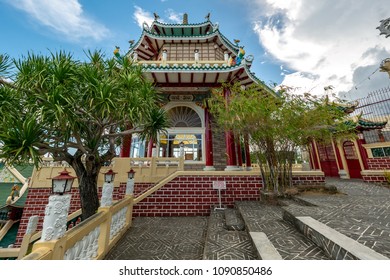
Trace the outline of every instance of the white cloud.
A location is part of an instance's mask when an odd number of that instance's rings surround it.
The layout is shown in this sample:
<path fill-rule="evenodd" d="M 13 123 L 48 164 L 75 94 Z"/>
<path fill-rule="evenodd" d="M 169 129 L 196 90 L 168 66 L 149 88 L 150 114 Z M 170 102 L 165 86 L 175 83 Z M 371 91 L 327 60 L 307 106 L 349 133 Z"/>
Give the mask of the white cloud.
<path fill-rule="evenodd" d="M 358 75 L 353 74 L 362 67 L 377 68 L 383 58 L 378 54 L 390 56 L 390 39 L 379 35 L 379 31 L 374 29 L 379 25 L 379 21 L 389 16 L 384 11 L 388 10 L 388 0 L 367 1 L 363 0 L 346 0 L 342 1 L 336 0 L 321 1 L 299 0 L 247 0 L 257 6 L 253 28 L 267 52 L 275 58 L 287 68 L 294 70 L 294 73 L 284 75 L 283 84 L 318 94 L 323 93 L 323 88 L 329 85 L 335 86 L 335 92 L 343 92 L 348 91 L 356 86 Z M 365 90 L 376 89 L 387 84 L 372 83 L 372 79 L 365 82 L 372 84 Z M 386 75 L 381 72 L 374 75 Z"/>
<path fill-rule="evenodd" d="M 171 9 L 169 9 L 164 12 L 166 13 L 169 20 L 170 21 L 176 23 L 181 23 L 182 21 L 183 13 L 178 13 Z"/>
<path fill-rule="evenodd" d="M 109 30 L 103 25 L 87 17 L 84 12 L 81 4 L 76 0 L 69 0 L 65 1 L 61 0 L 10 0 L 8 3 L 18 9 L 23 11 L 42 25 L 49 27 L 53 31 L 64 36 L 67 40 L 77 41 L 83 39 L 91 39 L 99 41 L 106 37 L 109 33 Z"/>
<path fill-rule="evenodd" d="M 145 22 L 150 26 L 153 21 L 154 21 L 154 17 L 150 12 L 146 11 L 140 7 L 139 6 L 135 6 L 135 11 L 133 17 L 136 21 L 137 24 L 142 28 Z"/>

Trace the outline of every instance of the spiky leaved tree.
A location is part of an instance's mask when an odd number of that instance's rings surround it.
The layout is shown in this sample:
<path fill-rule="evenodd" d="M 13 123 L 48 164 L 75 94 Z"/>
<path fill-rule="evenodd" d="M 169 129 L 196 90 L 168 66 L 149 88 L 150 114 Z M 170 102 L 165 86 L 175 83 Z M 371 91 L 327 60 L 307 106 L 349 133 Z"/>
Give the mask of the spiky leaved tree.
<path fill-rule="evenodd" d="M 87 218 L 95 213 L 99 206 L 97 187 L 97 180 L 102 164 L 110 161 L 116 154 L 116 150 L 123 136 L 135 132 L 141 132 L 144 126 L 148 127 L 148 123 L 157 105 L 157 96 L 151 83 L 143 79 L 141 70 L 125 59 L 120 65 L 113 59 L 107 59 L 99 52 L 88 52 L 88 62 L 75 61 L 69 53 L 57 52 L 48 56 L 31 54 L 18 60 L 11 60 L 5 55 L 0 55 L 0 123 L 1 127 L 0 138 L 0 157 L 6 159 L 9 163 L 32 161 L 36 164 L 40 162 L 42 155 L 49 154 L 57 161 L 65 161 L 73 167 L 79 180 L 79 187 L 83 217 Z M 131 124 L 132 130 L 125 130 Z"/>
<path fill-rule="evenodd" d="M 219 124 L 226 129 L 231 130 L 238 134 L 248 135 L 252 150 L 259 164 L 264 188 L 268 191 L 277 193 L 292 185 L 292 165 L 297 148 L 308 145 L 312 139 L 323 140 L 330 140 L 337 132 L 341 132 L 345 135 L 352 130 L 350 126 L 342 121 L 346 114 L 337 105 L 326 98 L 320 98 L 308 95 L 294 95 L 283 92 L 273 94 L 261 84 L 243 89 L 239 84 L 227 86 L 232 94 L 227 102 L 220 94 L 214 94 L 210 102 L 211 110 L 215 115 Z"/>

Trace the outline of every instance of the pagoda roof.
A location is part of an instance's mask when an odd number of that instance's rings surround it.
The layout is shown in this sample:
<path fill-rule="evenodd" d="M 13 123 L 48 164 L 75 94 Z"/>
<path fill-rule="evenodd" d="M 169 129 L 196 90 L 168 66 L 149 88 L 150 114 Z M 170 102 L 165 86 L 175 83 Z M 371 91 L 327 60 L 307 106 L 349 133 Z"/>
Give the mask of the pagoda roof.
<path fill-rule="evenodd" d="M 233 43 L 222 34 L 219 30 L 219 24 L 213 24 L 209 21 L 195 24 L 169 24 L 160 22 L 155 19 L 150 26 L 146 23 L 143 24 L 143 31 L 138 41 L 131 45 L 127 54 L 128 55 L 136 51 L 143 59 L 148 60 L 152 58 L 161 50 L 162 46 L 166 43 L 180 42 L 181 43 L 198 42 L 196 43 L 212 42 L 216 43 L 221 48 L 234 57 L 238 53 L 240 46 Z"/>
<path fill-rule="evenodd" d="M 201 23 L 188 24 L 169 23 L 165 23 L 155 20 L 151 25 L 150 29 L 160 34 L 168 36 L 175 36 L 184 35 L 188 36 L 199 35 L 205 35 L 209 32 L 213 30 L 214 26 L 209 20 Z"/>
<path fill-rule="evenodd" d="M 163 65 L 159 63 L 155 63 L 153 64 L 141 64 L 144 75 L 147 79 L 152 80 L 158 87 L 190 87 L 207 86 L 211 87 L 220 86 L 222 82 L 231 83 L 239 82 L 242 86 L 248 86 L 254 83 L 263 84 L 265 89 L 272 94 L 277 94 L 256 77 L 254 73 L 249 70 L 249 65 L 243 63 L 239 65 L 229 66 L 225 64 L 221 65 L 215 64 L 185 64 Z"/>
<path fill-rule="evenodd" d="M 361 119 L 363 118 L 359 119 L 356 125 L 356 129 L 360 131 L 363 131 L 377 129 L 383 129 L 386 125 L 388 122 L 389 121 L 378 122 L 372 121 L 365 119 Z"/>

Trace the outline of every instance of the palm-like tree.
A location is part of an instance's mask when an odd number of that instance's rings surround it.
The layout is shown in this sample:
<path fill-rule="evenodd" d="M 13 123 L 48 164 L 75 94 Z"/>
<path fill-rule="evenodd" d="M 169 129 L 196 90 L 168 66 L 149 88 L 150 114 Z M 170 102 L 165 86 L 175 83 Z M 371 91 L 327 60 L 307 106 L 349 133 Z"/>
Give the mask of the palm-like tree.
<path fill-rule="evenodd" d="M 162 133 L 167 133 L 166 129 L 170 126 L 170 122 L 167 114 L 164 109 L 157 107 L 153 107 L 149 112 L 147 116 L 147 120 L 142 129 L 144 130 L 140 134 L 142 140 L 148 140 L 148 157 L 152 156 L 152 152 L 153 146 L 158 140 L 158 135 Z"/>
<path fill-rule="evenodd" d="M 54 160 L 65 161 L 73 167 L 78 177 L 83 217 L 86 218 L 94 214 L 99 206 L 97 190 L 97 179 L 102 165 L 113 158 L 123 136 L 142 131 L 142 127 L 150 120 L 151 113 L 156 106 L 157 96 L 151 83 L 147 82 L 142 76 L 141 70 L 126 60 L 120 65 L 113 59 L 107 59 L 99 52 L 88 52 L 89 62 L 75 61 L 69 53 L 59 52 L 48 56 L 31 54 L 13 62 L 17 71 L 12 83 L 1 78 L 0 93 L 0 110 L 1 114 L 0 123 L 2 130 L 0 134 L 0 156 L 10 162 L 24 162 L 32 159 L 38 165 L 42 155 L 49 153 Z M 9 70 L 11 66 L 8 59 L 0 59 L 0 77 Z M 133 129 L 127 130 L 122 129 L 130 124 Z"/>

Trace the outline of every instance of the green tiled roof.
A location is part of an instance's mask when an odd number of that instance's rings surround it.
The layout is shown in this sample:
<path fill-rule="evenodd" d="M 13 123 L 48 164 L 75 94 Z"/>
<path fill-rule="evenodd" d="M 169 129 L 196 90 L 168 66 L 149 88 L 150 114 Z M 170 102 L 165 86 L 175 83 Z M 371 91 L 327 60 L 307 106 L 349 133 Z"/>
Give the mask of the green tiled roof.
<path fill-rule="evenodd" d="M 381 122 L 375 122 L 367 120 L 361 119 L 359 119 L 358 124 L 361 128 L 368 129 L 379 129 L 384 127 L 387 123 L 387 121 Z"/>
<path fill-rule="evenodd" d="M 25 164 L 21 165 L 14 165 L 14 168 L 25 178 L 31 177 L 33 172 L 34 166 L 33 164 Z"/>
<path fill-rule="evenodd" d="M 6 248 L 10 245 L 15 243 L 18 230 L 19 226 L 19 222 L 15 223 L 14 223 L 2 240 L 0 242 L 0 247 L 5 248 Z"/>

